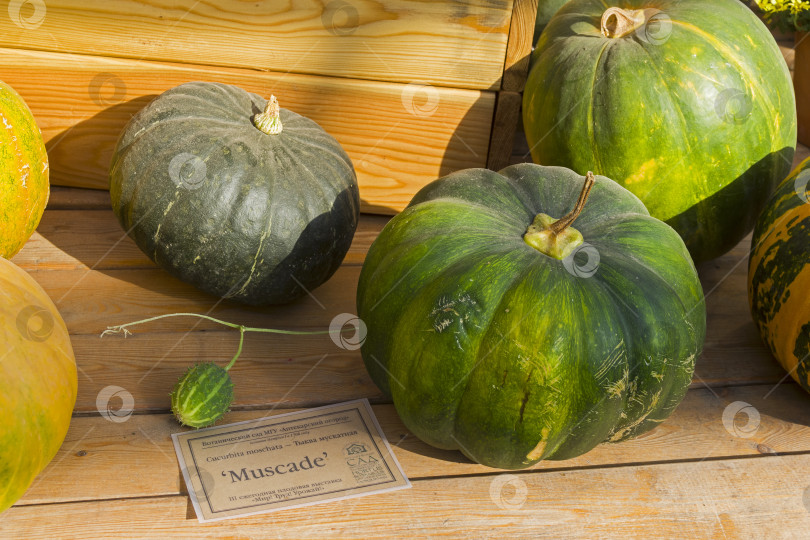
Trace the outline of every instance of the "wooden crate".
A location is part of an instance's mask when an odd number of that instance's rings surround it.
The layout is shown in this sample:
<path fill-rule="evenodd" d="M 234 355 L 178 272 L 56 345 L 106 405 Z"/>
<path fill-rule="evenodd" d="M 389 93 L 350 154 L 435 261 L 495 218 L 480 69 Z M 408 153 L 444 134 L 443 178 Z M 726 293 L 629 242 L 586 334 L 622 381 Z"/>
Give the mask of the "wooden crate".
<path fill-rule="evenodd" d="M 115 141 L 128 119 L 159 93 L 186 81 L 203 80 L 234 84 L 267 97 L 275 93 L 283 106 L 313 119 L 339 140 L 355 163 L 364 211 L 390 214 L 402 209 L 421 186 L 447 173 L 467 167 L 505 167 L 510 152 L 520 104 L 519 92 L 525 81 L 537 0 L 300 0 L 291 5 L 277 0 L 243 0 L 154 2 L 145 0 L 35 0 L 8 3 L 9 17 L 0 16 L 0 79 L 14 87 L 26 100 L 37 119 L 47 143 L 53 185 L 107 189 L 108 168 Z"/>

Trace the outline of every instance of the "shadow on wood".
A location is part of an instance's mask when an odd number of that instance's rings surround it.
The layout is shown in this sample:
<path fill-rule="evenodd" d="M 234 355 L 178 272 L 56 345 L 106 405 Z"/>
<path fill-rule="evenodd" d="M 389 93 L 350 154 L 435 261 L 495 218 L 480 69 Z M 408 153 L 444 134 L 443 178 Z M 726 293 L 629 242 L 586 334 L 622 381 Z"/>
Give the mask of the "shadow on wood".
<path fill-rule="evenodd" d="M 71 184 L 70 178 L 84 175 L 86 171 L 76 170 L 76 164 L 84 162 L 103 163 L 109 165 L 114 145 L 99 145 L 99 136 L 112 132 L 120 134 L 131 117 L 157 96 L 149 95 L 113 104 L 91 117 L 84 120 L 65 130 L 46 144 L 49 159 L 51 184 Z M 115 95 L 107 99 L 114 101 L 118 99 Z M 99 96 L 96 91 L 96 99 L 104 99 Z M 82 159 L 76 160 L 80 155 Z"/>

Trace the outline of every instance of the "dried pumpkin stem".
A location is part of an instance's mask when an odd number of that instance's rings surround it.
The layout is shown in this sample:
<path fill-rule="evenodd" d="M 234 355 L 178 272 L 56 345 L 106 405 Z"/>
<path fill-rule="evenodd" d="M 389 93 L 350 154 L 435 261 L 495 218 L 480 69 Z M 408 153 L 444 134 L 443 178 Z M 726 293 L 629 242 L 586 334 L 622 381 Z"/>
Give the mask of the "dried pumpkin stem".
<path fill-rule="evenodd" d="M 283 128 L 280 116 L 280 109 L 277 98 L 272 94 L 267 102 L 263 112 L 255 115 L 253 119 L 254 125 L 263 132 L 269 135 L 277 135 L 281 133 Z"/>
<path fill-rule="evenodd" d="M 646 23 L 651 12 L 657 13 L 658 11 L 650 8 L 644 9 L 629 10 L 615 7 L 611 7 L 604 12 L 601 21 L 601 32 L 603 36 L 610 38 L 620 38 L 629 35 Z"/>
<path fill-rule="evenodd" d="M 595 181 L 594 174 L 589 171 L 586 176 L 586 179 L 575 206 L 573 210 L 551 225 L 549 229 L 554 235 L 558 235 L 573 224 L 583 210 Z"/>

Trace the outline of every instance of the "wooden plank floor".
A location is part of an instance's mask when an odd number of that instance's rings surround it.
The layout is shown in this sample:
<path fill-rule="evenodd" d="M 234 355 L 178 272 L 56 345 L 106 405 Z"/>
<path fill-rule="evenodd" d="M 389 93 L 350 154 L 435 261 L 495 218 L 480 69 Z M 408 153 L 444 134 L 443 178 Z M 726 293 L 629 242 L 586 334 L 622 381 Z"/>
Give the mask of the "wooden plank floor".
<path fill-rule="evenodd" d="M 249 335 L 243 355 L 231 371 L 236 385 L 237 403 L 224 421 L 236 421 L 367 396 L 413 485 L 411 490 L 202 525 L 197 522 L 178 469 L 169 434 L 182 430 L 168 413 L 168 391 L 190 362 L 201 359 L 226 361 L 236 348 L 238 334 L 181 318 L 137 329 L 132 337 L 97 337 L 104 327 L 167 312 L 194 311 L 252 325 L 307 329 L 325 328 L 336 314 L 355 311 L 356 280 L 366 251 L 388 218 L 364 215 L 350 253 L 334 278 L 298 303 L 284 308 L 248 309 L 217 301 L 161 273 L 121 231 L 109 208 L 107 192 L 56 187 L 39 230 L 14 262 L 29 271 L 54 299 L 71 330 L 79 371 L 79 395 L 69 435 L 58 455 L 17 504 L 0 516 L 0 538 L 180 537 L 185 538 L 471 537 L 766 538 L 806 538 L 810 521 L 810 397 L 787 377 L 761 344 L 748 314 L 746 292 L 748 238 L 726 255 L 699 268 L 707 298 L 709 317 L 707 342 L 688 395 L 672 417 L 655 430 L 635 440 L 617 445 L 607 444 L 571 461 L 541 463 L 530 470 L 505 473 L 468 462 L 460 454 L 432 449 L 410 434 L 366 374 L 359 353 L 337 348 L 328 337 L 288 337 Z M 102 388 L 118 385 L 133 395 L 136 411 L 126 422 L 114 423 L 100 415 L 95 401 Z M 743 402 L 760 418 L 752 425 L 744 413 L 733 414 Z M 517 143 L 514 160 L 521 160 L 526 150 Z M 810 155 L 803 147 L 796 160 Z"/>

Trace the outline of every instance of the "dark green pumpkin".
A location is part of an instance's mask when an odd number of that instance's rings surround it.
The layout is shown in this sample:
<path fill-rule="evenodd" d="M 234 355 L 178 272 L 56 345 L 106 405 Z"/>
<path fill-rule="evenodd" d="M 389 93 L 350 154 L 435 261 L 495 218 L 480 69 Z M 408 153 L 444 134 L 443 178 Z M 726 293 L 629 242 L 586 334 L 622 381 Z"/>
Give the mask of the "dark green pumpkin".
<path fill-rule="evenodd" d="M 281 133 L 269 135 L 255 126 L 253 119 L 267 107 L 267 100 L 233 86 L 202 82 L 184 84 L 162 94 L 131 119 L 118 142 L 112 161 L 110 189 L 113 209 L 125 231 L 152 260 L 176 277 L 214 295 L 256 305 L 288 302 L 305 294 L 326 281 L 335 272 L 349 248 L 359 219 L 359 193 L 352 163 L 337 141 L 311 120 L 285 109 L 280 109 Z"/>
<path fill-rule="evenodd" d="M 760 20 L 740 0 L 571 0 L 551 20 L 537 44 L 523 102 L 524 127 L 535 163 L 564 166 L 584 174 L 588 169 L 616 180 L 641 198 L 653 216 L 665 221 L 679 231 L 696 262 L 711 259 L 733 247 L 749 232 L 770 193 L 789 171 L 796 144 L 796 109 L 790 74 L 772 35 Z M 643 9 L 635 23 L 629 22 L 610 9 L 621 8 L 624 14 Z"/>
<path fill-rule="evenodd" d="M 584 240 L 566 259 L 554 258 L 529 245 L 523 238 L 540 213 L 558 219 L 574 207 L 584 179 L 568 169 L 521 164 L 496 172 L 476 168 L 451 174 L 421 189 L 406 210 L 391 220 L 371 247 L 361 273 L 357 297 L 358 313 L 369 329 L 361 351 L 369 374 L 382 391 L 391 397 L 406 426 L 423 441 L 442 449 L 458 449 L 478 463 L 501 468 L 523 468 L 543 459 L 566 459 L 585 453 L 601 442 L 628 440 L 656 426 L 668 416 L 685 395 L 705 334 L 705 308 L 701 286 L 683 241 L 672 228 L 651 216 L 633 194 L 606 178 L 598 177 L 582 212 L 573 224 Z"/>
<path fill-rule="evenodd" d="M 536 43 L 545 27 L 551 19 L 562 6 L 568 2 L 568 0 L 539 0 L 538 5 L 533 42 Z"/>

